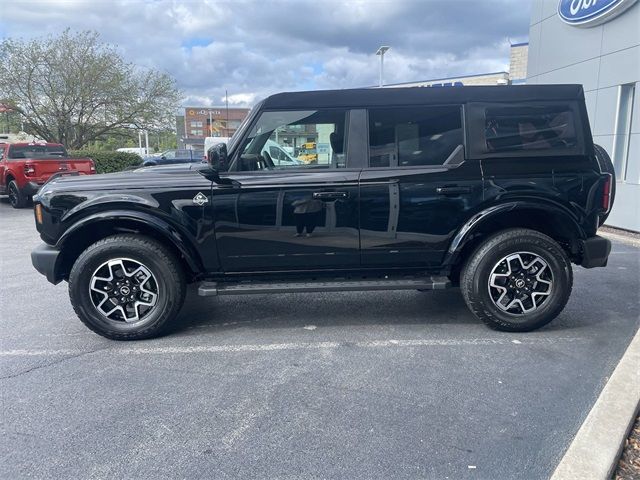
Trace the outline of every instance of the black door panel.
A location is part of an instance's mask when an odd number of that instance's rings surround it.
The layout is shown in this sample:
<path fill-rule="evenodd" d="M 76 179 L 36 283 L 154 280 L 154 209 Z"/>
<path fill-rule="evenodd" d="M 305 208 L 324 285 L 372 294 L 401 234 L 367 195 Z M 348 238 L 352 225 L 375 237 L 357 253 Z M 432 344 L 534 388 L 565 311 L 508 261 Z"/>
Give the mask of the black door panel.
<path fill-rule="evenodd" d="M 456 168 L 397 168 L 364 170 L 361 176 L 361 257 L 363 266 L 403 266 L 432 267 L 440 264 L 456 231 L 472 213 L 473 209 L 482 202 L 482 183 L 479 162 L 466 162 Z"/>
<path fill-rule="evenodd" d="M 213 188 L 213 207 L 216 220 L 215 229 L 221 263 L 225 271 L 232 272 L 267 270 L 310 269 L 357 267 L 359 262 L 358 203 L 358 171 L 334 170 L 325 172 L 314 171 L 281 173 L 231 174 L 226 176 L 239 182 L 240 186 L 236 188 Z M 299 226 L 303 226 L 301 235 L 297 235 Z"/>

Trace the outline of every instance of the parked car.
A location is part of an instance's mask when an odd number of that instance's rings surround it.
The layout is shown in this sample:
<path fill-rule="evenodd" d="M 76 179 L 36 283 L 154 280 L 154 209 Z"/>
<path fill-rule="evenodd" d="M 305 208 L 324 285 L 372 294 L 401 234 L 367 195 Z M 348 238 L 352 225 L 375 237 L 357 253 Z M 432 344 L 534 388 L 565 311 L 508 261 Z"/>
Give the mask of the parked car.
<path fill-rule="evenodd" d="M 79 317 L 90 329 L 106 337 L 121 340 L 148 338 L 169 331 L 184 301 L 186 284 L 197 282 L 199 295 L 367 290 L 425 290 L 458 287 L 472 313 L 492 328 L 509 331 L 527 331 L 544 326 L 562 311 L 573 287 L 572 263 L 587 268 L 606 266 L 611 243 L 596 233 L 610 211 L 615 196 L 615 179 L 610 159 L 602 148 L 593 144 L 581 85 L 529 85 L 485 87 L 365 89 L 277 94 L 260 103 L 230 142 L 210 149 L 210 165 L 155 172 L 151 169 L 105 176 L 61 178 L 49 182 L 35 198 L 36 226 L 44 243 L 32 252 L 32 264 L 53 283 L 68 280 L 71 303 Z M 262 153 L 267 142 L 293 129 L 316 132 L 317 162 L 281 170 Z"/>
<path fill-rule="evenodd" d="M 44 183 L 53 176 L 70 175 L 90 175 L 96 173 L 94 161 L 88 158 L 69 158 L 65 148 L 61 144 L 41 142 L 33 142 L 29 143 L 0 143 L 0 195 L 8 195 L 10 203 L 15 209 L 25 207 L 32 197 Z"/>
<path fill-rule="evenodd" d="M 265 158 L 270 159 L 274 166 L 279 167 L 296 167 L 304 163 L 303 162 L 293 157 L 278 143 L 272 140 L 267 140 L 262 149 L 261 153 Z"/>
<path fill-rule="evenodd" d="M 150 155 L 150 153 L 147 148 L 131 147 L 122 147 L 124 148 L 119 148 L 115 150 L 118 152 L 129 153 L 133 153 L 141 157 L 142 158 L 144 158 Z"/>
<path fill-rule="evenodd" d="M 178 150 L 168 150 L 156 155 L 147 157 L 143 159 L 142 166 L 148 166 L 178 164 L 186 163 L 203 162 L 204 158 L 204 152 L 200 150 L 180 149 Z"/>

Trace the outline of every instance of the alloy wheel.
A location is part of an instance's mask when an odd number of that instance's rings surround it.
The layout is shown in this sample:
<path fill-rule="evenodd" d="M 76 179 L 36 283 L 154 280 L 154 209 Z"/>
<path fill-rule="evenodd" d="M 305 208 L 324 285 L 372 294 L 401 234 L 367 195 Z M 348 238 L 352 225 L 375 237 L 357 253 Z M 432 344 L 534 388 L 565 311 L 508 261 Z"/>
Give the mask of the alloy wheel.
<path fill-rule="evenodd" d="M 489 277 L 488 287 L 491 300 L 501 310 L 512 315 L 525 315 L 539 309 L 552 292 L 553 288 L 553 274 L 549 265 L 541 256 L 530 252 L 516 252 L 502 258 L 494 266 Z"/>
<path fill-rule="evenodd" d="M 15 184 L 10 184 L 8 190 L 8 194 L 9 200 L 11 205 L 15 207 L 18 203 L 18 196 L 19 194 L 14 185 Z"/>
<path fill-rule="evenodd" d="M 116 258 L 103 263 L 94 272 L 91 278 L 89 291 L 91 300 L 97 311 L 108 320 L 116 322 L 139 323 L 146 321 L 157 306 L 159 291 L 158 283 L 151 270 L 138 261 L 125 258 Z"/>

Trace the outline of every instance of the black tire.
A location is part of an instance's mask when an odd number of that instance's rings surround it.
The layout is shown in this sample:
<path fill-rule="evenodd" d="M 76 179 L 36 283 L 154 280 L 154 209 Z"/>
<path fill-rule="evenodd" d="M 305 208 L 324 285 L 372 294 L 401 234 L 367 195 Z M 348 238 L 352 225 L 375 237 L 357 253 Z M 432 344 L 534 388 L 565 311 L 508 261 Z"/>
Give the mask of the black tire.
<path fill-rule="evenodd" d="M 490 237 L 478 246 L 468 259 L 462 270 L 460 285 L 465 302 L 474 315 L 490 327 L 501 331 L 520 332 L 530 331 L 544 326 L 558 316 L 565 306 L 571 293 L 573 280 L 571 263 L 561 246 L 549 237 L 537 231 L 526 229 L 508 229 L 500 232 Z M 547 296 L 532 295 L 518 305 L 514 305 L 510 311 L 499 308 L 495 302 L 500 299 L 501 289 L 489 286 L 492 273 L 501 272 L 498 267 L 504 268 L 508 262 L 499 263 L 508 256 L 519 252 L 526 262 L 518 261 L 520 265 L 534 266 L 532 259 L 537 256 L 547 263 L 547 267 L 540 268 L 539 276 L 552 274 L 550 286 L 545 286 L 546 282 L 537 282 L 535 277 L 525 270 L 519 270 L 525 281 L 532 280 L 532 284 L 525 283 L 525 288 L 532 285 L 540 285 L 540 291 L 551 293 Z M 517 291 L 515 287 L 505 291 L 506 303 L 511 304 L 514 299 L 510 294 Z M 499 275 L 498 281 L 510 282 L 512 277 L 506 277 L 503 270 Z M 527 313 L 524 312 L 525 308 L 531 308 L 538 302 L 538 307 Z M 523 283 L 517 277 L 513 282 Z M 512 269 L 519 269 L 517 262 Z M 527 291 L 521 291 L 524 299 Z M 536 302 L 531 303 L 532 296 Z M 517 271 L 513 276 L 518 277 Z"/>
<path fill-rule="evenodd" d="M 88 328 L 102 336 L 115 340 L 138 340 L 156 337 L 168 332 L 184 301 L 186 289 L 185 275 L 180 263 L 173 253 L 161 244 L 147 237 L 127 234 L 120 234 L 105 238 L 89 246 L 78 258 L 72 268 L 69 278 L 69 294 L 73 308 L 80 319 Z M 94 276 L 105 276 L 100 271 L 108 272 L 117 281 L 117 272 L 113 272 L 111 265 L 105 267 L 106 262 L 123 259 L 131 274 L 131 265 L 139 264 L 150 272 L 152 280 L 143 282 L 131 287 L 132 295 L 143 295 L 144 285 L 153 292 L 155 286 L 156 298 L 155 305 L 145 313 L 136 304 L 132 307 L 140 321 L 125 322 L 121 313 L 128 314 L 122 309 L 108 317 L 101 313 L 96 304 L 102 298 L 91 287 Z M 116 281 L 108 283 L 105 289 L 123 288 L 112 285 Z M 145 298 L 137 297 L 123 308 L 129 309 L 133 302 Z M 120 280 L 131 280 L 135 283 L 135 277 L 121 277 Z M 110 298 L 105 309 L 116 304 Z M 94 285 L 99 288 L 100 283 Z"/>
<path fill-rule="evenodd" d="M 595 156 L 601 172 L 604 173 L 608 173 L 612 175 L 612 179 L 610 197 L 610 204 L 613 205 L 615 200 L 616 190 L 616 178 L 614 166 L 610 157 L 604 148 L 600 145 L 594 144 Z M 600 225 L 604 224 L 609 214 L 609 213 L 600 215 Z"/>
<path fill-rule="evenodd" d="M 13 208 L 18 209 L 26 207 L 29 199 L 22 193 L 15 180 L 9 182 L 7 191 L 9 196 L 10 203 Z"/>

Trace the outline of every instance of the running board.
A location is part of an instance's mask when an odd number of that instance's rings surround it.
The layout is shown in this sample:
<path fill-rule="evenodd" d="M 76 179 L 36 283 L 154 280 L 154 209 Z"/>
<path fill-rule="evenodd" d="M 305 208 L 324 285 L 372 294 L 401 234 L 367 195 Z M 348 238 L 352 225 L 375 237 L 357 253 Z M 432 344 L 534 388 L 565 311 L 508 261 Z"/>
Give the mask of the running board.
<path fill-rule="evenodd" d="M 360 291 L 401 290 L 437 290 L 449 288 L 452 284 L 446 276 L 426 276 L 424 277 L 413 277 L 409 279 L 382 279 L 362 280 L 302 281 L 280 282 L 251 281 L 243 282 L 202 282 L 198 289 L 198 295 L 203 296 L 231 295 L 279 293 L 304 293 L 327 292 Z"/>

